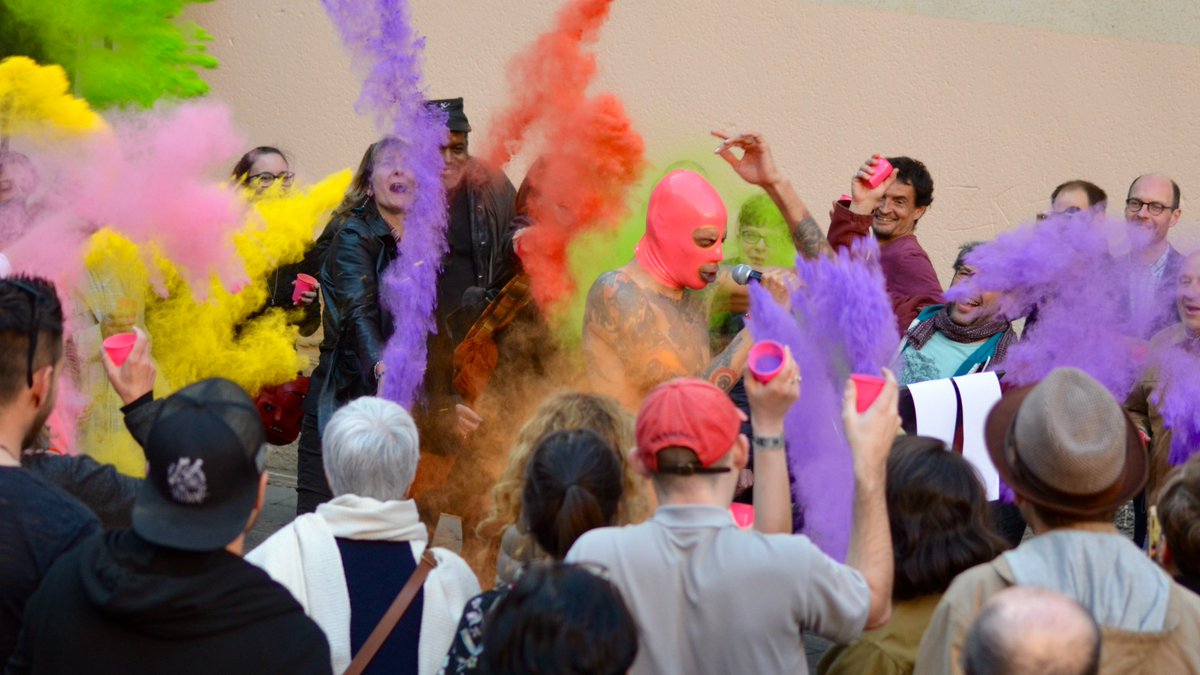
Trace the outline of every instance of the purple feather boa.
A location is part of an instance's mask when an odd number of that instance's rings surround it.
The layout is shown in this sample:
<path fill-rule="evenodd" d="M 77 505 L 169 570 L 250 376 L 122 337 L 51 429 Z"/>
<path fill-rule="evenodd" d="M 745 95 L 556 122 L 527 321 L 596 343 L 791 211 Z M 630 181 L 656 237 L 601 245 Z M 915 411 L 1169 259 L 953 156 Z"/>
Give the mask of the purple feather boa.
<path fill-rule="evenodd" d="M 851 372 L 876 373 L 890 361 L 900 340 L 878 260 L 879 248 L 873 240 L 861 240 L 849 251 L 842 250 L 835 259 L 797 260 L 797 269 L 802 285 L 793 292 L 791 313 L 773 301 L 769 293 L 754 283 L 750 289 L 752 308 L 749 325 L 756 340 L 771 339 L 789 346 L 804 378 L 800 402 L 789 411 L 785 424 L 790 468 L 794 477 L 793 499 L 803 510 L 805 532 L 825 553 L 838 560 L 845 559 L 852 519 L 854 485 L 851 456 L 841 420 L 843 386 Z"/>
<path fill-rule="evenodd" d="M 395 321 L 394 332 L 386 345 L 383 360 L 388 372 L 379 395 L 410 408 L 421 385 L 426 367 L 426 342 L 429 334 L 436 330 L 435 318 L 437 278 L 446 249 L 447 218 L 440 146 L 446 137 L 445 113 L 431 111 L 425 108 L 421 64 L 424 41 L 413 29 L 410 6 L 405 0 L 323 0 L 324 6 L 354 58 L 356 65 L 368 71 L 355 109 L 361 114 L 372 114 L 381 133 L 400 139 L 404 143 L 403 169 L 413 177 L 416 187 L 413 203 L 405 219 L 405 228 L 397 259 L 383 274 L 380 299 Z"/>

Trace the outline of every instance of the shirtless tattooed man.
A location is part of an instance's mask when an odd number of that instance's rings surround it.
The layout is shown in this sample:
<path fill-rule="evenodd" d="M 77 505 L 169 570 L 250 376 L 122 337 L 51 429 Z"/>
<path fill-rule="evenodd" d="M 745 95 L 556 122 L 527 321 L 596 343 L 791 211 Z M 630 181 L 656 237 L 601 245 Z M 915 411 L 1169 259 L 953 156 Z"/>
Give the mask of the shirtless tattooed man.
<path fill-rule="evenodd" d="M 726 233 L 727 211 L 715 189 L 699 174 L 682 169 L 668 173 L 654 188 L 648 206 L 645 235 L 635 249 L 635 259 L 619 269 L 602 274 L 590 289 L 585 311 L 583 345 L 591 384 L 596 391 L 610 395 L 632 410 L 637 410 L 646 394 L 659 383 L 680 376 L 699 376 L 728 391 L 742 372 L 752 340 L 745 329 L 738 333 L 724 351 L 713 357 L 709 348 L 708 294 L 701 292 L 717 280 Z"/>

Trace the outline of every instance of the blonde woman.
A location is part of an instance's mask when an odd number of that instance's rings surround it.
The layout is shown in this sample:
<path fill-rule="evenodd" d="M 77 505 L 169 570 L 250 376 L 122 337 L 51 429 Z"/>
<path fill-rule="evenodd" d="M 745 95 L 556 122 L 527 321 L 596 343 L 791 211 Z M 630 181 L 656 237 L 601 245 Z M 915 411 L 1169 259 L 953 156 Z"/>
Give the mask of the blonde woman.
<path fill-rule="evenodd" d="M 522 427 L 509 455 L 509 461 L 492 491 L 492 505 L 488 516 L 476 530 L 483 538 L 491 540 L 493 549 L 497 551 L 496 585 L 511 584 L 523 563 L 544 557 L 521 522 L 521 492 L 528 461 L 533 450 L 543 438 L 555 432 L 576 429 L 589 429 L 602 437 L 617 456 L 623 472 L 623 494 L 618 510 L 617 525 L 638 523 L 648 517 L 652 510 L 644 480 L 633 471 L 626 454 L 634 444 L 634 418 L 612 398 L 575 392 L 561 392 L 545 400 Z"/>

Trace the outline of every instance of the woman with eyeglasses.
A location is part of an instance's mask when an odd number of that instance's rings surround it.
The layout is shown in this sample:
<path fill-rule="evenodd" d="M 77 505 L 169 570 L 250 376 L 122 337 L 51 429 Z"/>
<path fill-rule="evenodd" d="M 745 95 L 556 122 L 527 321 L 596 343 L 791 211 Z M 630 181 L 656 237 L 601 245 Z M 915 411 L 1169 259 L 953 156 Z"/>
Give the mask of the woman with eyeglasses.
<path fill-rule="evenodd" d="M 534 541 L 551 561 L 561 562 L 576 540 L 590 529 L 615 525 L 618 520 L 625 478 L 620 462 L 610 443 L 594 431 L 587 429 L 574 429 L 556 432 L 542 439 L 535 448 L 526 465 L 521 493 L 521 520 Z M 512 584 L 503 584 L 468 601 L 441 672 L 455 674 L 484 672 L 483 644 L 489 615 L 493 607 L 508 595 L 512 588 Z M 563 603 L 573 602 L 571 598 L 562 598 Z"/>
<path fill-rule="evenodd" d="M 259 146 L 245 153 L 233 167 L 231 178 L 235 184 L 244 189 L 251 201 L 286 195 L 294 181 L 295 174 L 291 171 L 289 161 L 280 149 L 270 146 Z M 294 322 L 303 337 L 312 335 L 320 325 L 320 305 L 318 301 L 318 287 L 301 294 L 298 303 L 293 303 L 292 297 L 297 275 L 302 273 L 315 277 L 320 265 L 313 265 L 306 256 L 305 260 L 282 266 L 271 273 L 268 279 L 268 300 L 263 309 L 278 307 L 288 311 L 300 306 L 304 310 Z"/>
<path fill-rule="evenodd" d="M 280 192 L 284 193 L 294 182 L 294 174 L 290 169 L 289 161 L 280 149 L 270 146 L 259 146 L 245 153 L 235 165 L 232 172 L 232 178 L 242 187 L 252 191 L 258 198 L 278 183 Z"/>
<path fill-rule="evenodd" d="M 406 215 L 413 203 L 415 182 L 403 167 L 404 141 L 387 137 L 371 145 L 364 154 L 344 198 L 308 258 L 319 261 L 319 279 L 325 299 L 320 360 L 313 374 L 304 406 L 297 461 L 297 514 L 309 513 L 332 496 L 324 473 L 321 448 L 321 433 L 326 422 L 338 408 L 356 398 L 376 394 L 383 371 L 381 359 L 386 342 L 393 332 L 393 319 L 381 305 L 380 286 L 384 271 L 398 255 L 398 244 L 404 233 Z"/>

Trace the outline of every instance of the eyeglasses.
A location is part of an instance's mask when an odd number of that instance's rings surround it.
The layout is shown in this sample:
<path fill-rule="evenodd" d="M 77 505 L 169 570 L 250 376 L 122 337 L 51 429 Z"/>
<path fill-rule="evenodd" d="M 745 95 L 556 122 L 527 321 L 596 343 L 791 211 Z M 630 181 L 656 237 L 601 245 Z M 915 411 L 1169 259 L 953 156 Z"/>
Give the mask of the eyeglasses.
<path fill-rule="evenodd" d="M 752 245 L 758 244 L 764 241 L 765 237 L 763 233 L 755 230 L 740 230 L 738 234 L 739 239 L 744 243 Z"/>
<path fill-rule="evenodd" d="M 278 174 L 274 174 L 269 172 L 264 172 L 247 177 L 247 183 L 260 188 L 266 188 L 271 186 L 276 180 L 280 181 L 283 187 L 290 187 L 294 180 L 295 174 L 292 172 L 282 172 Z"/>
<path fill-rule="evenodd" d="M 30 298 L 31 308 L 31 318 L 28 339 L 29 345 L 27 359 L 27 385 L 32 388 L 33 384 L 34 360 L 37 347 L 37 339 L 39 331 L 39 321 L 40 317 L 39 306 L 42 296 L 39 290 L 23 282 L 11 279 L 4 279 L 3 281 L 28 294 Z"/>
<path fill-rule="evenodd" d="M 1129 198 L 1126 202 L 1126 211 L 1129 213 L 1139 213 L 1141 209 L 1144 205 L 1150 215 L 1159 215 L 1168 209 L 1173 210 L 1177 207 L 1171 206 L 1156 202 L 1145 202 L 1135 198 Z"/>

